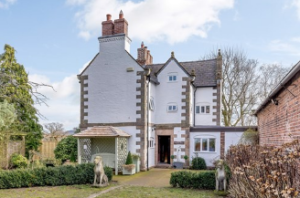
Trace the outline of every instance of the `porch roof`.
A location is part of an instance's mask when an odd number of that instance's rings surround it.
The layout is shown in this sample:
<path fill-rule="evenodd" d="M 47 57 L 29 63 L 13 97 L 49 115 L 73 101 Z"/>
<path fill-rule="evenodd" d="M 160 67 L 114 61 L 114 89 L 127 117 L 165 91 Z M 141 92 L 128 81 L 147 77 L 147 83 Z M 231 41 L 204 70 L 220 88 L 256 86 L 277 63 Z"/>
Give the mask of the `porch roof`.
<path fill-rule="evenodd" d="M 81 132 L 74 135 L 72 136 L 80 138 L 81 137 L 128 137 L 132 136 L 118 128 L 110 126 L 93 126 L 95 127 L 88 128 L 85 130 Z"/>

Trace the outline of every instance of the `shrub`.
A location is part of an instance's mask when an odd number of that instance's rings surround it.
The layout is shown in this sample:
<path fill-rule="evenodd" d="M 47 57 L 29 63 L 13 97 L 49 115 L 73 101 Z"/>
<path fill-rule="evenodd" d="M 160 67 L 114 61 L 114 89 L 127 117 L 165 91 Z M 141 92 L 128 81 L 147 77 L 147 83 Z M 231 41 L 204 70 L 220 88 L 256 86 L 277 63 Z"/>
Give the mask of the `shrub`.
<path fill-rule="evenodd" d="M 0 171 L 0 189 L 17 188 L 23 187 L 40 186 L 54 186 L 65 185 L 82 184 L 93 183 L 94 175 L 94 164 L 81 164 L 74 166 L 64 166 L 45 168 L 25 169 L 21 169 L 4 171 Z M 112 174 L 112 170 L 106 167 L 104 170 L 109 180 L 111 180 Z"/>
<path fill-rule="evenodd" d="M 126 165 L 133 164 L 133 160 L 131 154 L 131 153 L 129 150 L 126 160 L 126 164 L 125 162 Z"/>
<path fill-rule="evenodd" d="M 195 173 L 190 171 L 177 171 L 179 172 L 175 172 L 171 173 L 170 184 L 174 187 L 188 188 L 203 189 L 215 189 L 215 175 L 214 171 L 208 171 Z"/>
<path fill-rule="evenodd" d="M 299 167 L 300 165 L 300 145 L 298 140 L 293 141 L 293 142 L 282 145 L 282 147 L 241 145 L 233 146 L 227 151 L 226 160 L 231 170 L 231 177 L 229 187 L 230 195 L 234 197 L 240 197 L 240 195 L 247 195 L 247 197 L 299 197 L 300 187 Z"/>
<path fill-rule="evenodd" d="M 60 141 L 57 145 L 57 146 L 54 151 L 55 155 L 55 158 L 58 159 L 62 160 L 62 162 L 66 161 L 68 159 L 73 162 L 76 162 L 77 158 L 77 140 L 76 138 L 72 136 L 68 136 Z"/>
<path fill-rule="evenodd" d="M 200 157 L 196 157 L 192 159 L 192 169 L 199 170 L 205 170 L 207 168 L 206 163 L 204 159 Z"/>
<path fill-rule="evenodd" d="M 108 167 L 109 166 L 105 166 L 104 169 L 105 174 L 107 177 L 109 182 L 110 181 L 111 181 L 113 176 L 113 172 L 112 168 Z"/>
<path fill-rule="evenodd" d="M 13 168 L 27 168 L 28 164 L 28 162 L 27 158 L 26 158 L 20 154 L 18 154 L 14 153 L 11 157 L 10 162 L 10 166 Z"/>

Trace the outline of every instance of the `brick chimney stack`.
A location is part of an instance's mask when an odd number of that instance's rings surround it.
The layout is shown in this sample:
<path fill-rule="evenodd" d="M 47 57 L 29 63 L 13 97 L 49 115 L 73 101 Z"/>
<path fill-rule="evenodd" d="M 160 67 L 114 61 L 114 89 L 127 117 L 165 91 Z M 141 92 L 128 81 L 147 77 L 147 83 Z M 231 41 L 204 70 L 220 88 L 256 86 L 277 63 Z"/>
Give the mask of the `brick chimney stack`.
<path fill-rule="evenodd" d="M 114 20 L 114 34 L 122 34 L 122 33 L 126 35 L 128 35 L 128 23 L 124 17 L 123 11 L 121 10 L 119 14 L 119 19 Z"/>
<path fill-rule="evenodd" d="M 141 48 L 139 48 L 137 49 L 138 55 L 137 62 L 142 65 L 146 65 L 153 64 L 153 58 L 150 53 L 150 50 L 147 49 L 147 46 L 144 46 L 144 42 L 141 43 Z"/>
<path fill-rule="evenodd" d="M 111 15 L 109 14 L 107 14 L 107 20 L 102 22 L 102 36 L 106 36 L 113 35 L 114 33 L 114 24 L 112 20 L 111 19 Z"/>

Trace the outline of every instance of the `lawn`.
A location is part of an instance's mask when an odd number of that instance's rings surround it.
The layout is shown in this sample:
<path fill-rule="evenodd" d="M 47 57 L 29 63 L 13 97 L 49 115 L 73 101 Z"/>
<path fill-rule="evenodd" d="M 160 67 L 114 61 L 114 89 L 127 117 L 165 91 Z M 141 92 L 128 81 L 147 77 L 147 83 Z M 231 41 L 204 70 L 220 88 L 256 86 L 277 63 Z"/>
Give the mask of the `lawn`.
<path fill-rule="evenodd" d="M 162 198 L 160 197 L 167 198 L 185 198 L 183 197 L 190 198 L 216 198 L 219 196 L 215 196 L 212 191 L 201 190 L 185 189 L 178 188 L 164 187 L 161 188 L 149 187 L 125 186 L 124 186 L 109 192 L 97 197 L 98 198 L 104 197 L 107 198 L 126 198 L 130 197 L 147 198 Z"/>
<path fill-rule="evenodd" d="M 94 188 L 89 185 L 74 185 L 72 186 L 43 187 L 22 188 L 14 189 L 0 190 L 0 197 L 3 198 L 85 198 L 92 194 L 108 189 L 109 188 Z M 167 198 L 183 197 L 194 198 L 217 198 L 212 191 L 185 189 L 166 187 L 162 188 L 148 187 L 124 186 L 101 195 L 97 198 L 105 197 L 110 198 L 123 198 L 133 197 L 158 198 L 162 197 Z M 110 185 L 110 187 L 117 186 L 115 185 Z"/>
<path fill-rule="evenodd" d="M 71 185 L 73 186 L 69 186 L 43 187 L 22 188 L 14 189 L 8 189 L 0 190 L 0 197 L 3 198 L 85 198 L 92 194 L 99 192 L 108 188 L 94 188 L 89 185 Z M 110 187 L 112 186 L 111 184 Z"/>

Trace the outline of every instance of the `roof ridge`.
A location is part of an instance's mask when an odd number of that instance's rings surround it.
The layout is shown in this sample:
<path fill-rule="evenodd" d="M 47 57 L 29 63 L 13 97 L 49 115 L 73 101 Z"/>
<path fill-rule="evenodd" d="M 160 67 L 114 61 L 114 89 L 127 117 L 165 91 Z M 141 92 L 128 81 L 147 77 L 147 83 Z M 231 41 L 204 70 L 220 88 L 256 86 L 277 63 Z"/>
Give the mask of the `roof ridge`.
<path fill-rule="evenodd" d="M 177 61 L 180 63 L 186 63 L 201 62 L 209 61 L 218 60 L 216 59 L 208 59 L 206 60 L 189 61 L 179 61 L 181 62 Z M 156 63 L 154 64 L 149 64 L 145 66 L 147 66 L 162 65 L 166 64 L 164 63 Z"/>

